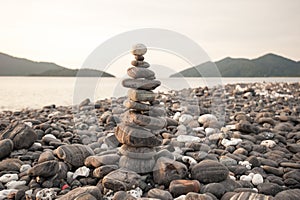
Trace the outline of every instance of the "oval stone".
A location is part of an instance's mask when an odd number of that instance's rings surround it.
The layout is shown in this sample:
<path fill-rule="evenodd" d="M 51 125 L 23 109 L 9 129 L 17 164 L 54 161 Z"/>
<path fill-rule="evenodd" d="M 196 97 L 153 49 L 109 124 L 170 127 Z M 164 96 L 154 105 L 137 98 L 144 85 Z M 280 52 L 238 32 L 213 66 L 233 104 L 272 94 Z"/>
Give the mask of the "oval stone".
<path fill-rule="evenodd" d="M 118 191 L 122 190 L 126 191 L 138 186 L 141 181 L 141 176 L 135 172 L 129 170 L 123 169 L 119 169 L 114 171 L 113 171 L 108 174 L 104 177 L 102 181 L 102 185 L 106 188 L 114 191 Z"/>
<path fill-rule="evenodd" d="M 59 158 L 70 164 L 75 167 L 79 167 L 84 165 L 84 160 L 89 156 L 94 155 L 94 154 L 93 150 L 89 147 L 84 145 L 78 144 L 74 144 L 70 145 L 64 145 L 59 147 L 54 151 L 58 157 Z"/>
<path fill-rule="evenodd" d="M 123 122 L 128 125 L 135 124 L 139 126 L 153 130 L 153 129 L 155 130 L 160 129 L 160 130 L 166 127 L 167 123 L 166 119 L 165 119 L 161 117 L 153 117 L 136 113 L 134 112 L 126 112 L 124 116 Z"/>
<path fill-rule="evenodd" d="M 222 164 L 216 161 L 210 160 L 204 160 L 194 166 L 191 171 L 192 177 L 192 178 L 197 180 L 203 183 L 207 183 L 220 182 L 224 180 L 228 177 L 229 171 L 227 167 L 226 167 Z"/>
<path fill-rule="evenodd" d="M 93 177 L 99 178 L 101 179 L 109 173 L 113 171 L 118 169 L 119 167 L 116 165 L 103 165 L 105 166 L 101 166 L 97 168 L 93 171 Z"/>
<path fill-rule="evenodd" d="M 238 193 L 234 195 L 229 199 L 232 200 L 261 200 L 259 199 L 264 200 L 273 200 L 275 199 L 271 196 L 260 194 L 255 193 L 251 192 L 242 192 Z"/>
<path fill-rule="evenodd" d="M 29 169 L 29 170 L 28 174 L 32 176 L 36 176 L 49 177 L 54 176 L 58 171 L 59 167 L 59 163 L 57 161 L 53 160 L 51 161 L 46 161 L 38 164 Z"/>
<path fill-rule="evenodd" d="M 136 89 L 149 90 L 153 90 L 162 84 L 161 83 L 161 82 L 157 80 L 138 79 L 124 79 L 122 82 L 123 87 L 131 88 Z"/>
<path fill-rule="evenodd" d="M 123 104 L 126 108 L 133 109 L 137 111 L 146 111 L 150 110 L 150 105 L 148 104 L 137 102 L 133 101 L 129 99 L 128 99 L 124 101 Z"/>
<path fill-rule="evenodd" d="M 155 166 L 153 170 L 153 179 L 155 183 L 162 184 L 166 186 L 168 186 L 172 180 L 181 179 L 185 178 L 185 175 L 186 177 L 188 171 L 186 165 L 183 164 L 183 163 L 176 161 L 170 159 L 165 157 L 160 157 L 157 161 Z"/>
<path fill-rule="evenodd" d="M 83 187 L 79 187 L 74 189 L 70 191 L 66 194 L 57 199 L 60 200 L 73 200 L 77 198 L 77 197 L 82 195 L 83 194 L 90 194 L 97 199 L 102 199 L 102 194 L 100 188 L 99 188 L 96 186 L 85 186 Z"/>
<path fill-rule="evenodd" d="M 6 159 L 5 159 L 1 161 L 0 162 L 0 171 L 19 171 L 21 167 L 23 164 L 23 162 L 21 160 L 13 158 L 8 158 Z"/>
<path fill-rule="evenodd" d="M 155 156 L 156 152 L 154 148 L 144 147 L 135 147 L 129 146 L 124 144 L 124 146 L 123 144 L 119 150 L 122 155 L 132 158 L 140 159 L 144 159 L 145 160 L 153 158 Z"/>
<path fill-rule="evenodd" d="M 156 94 L 151 91 L 143 90 L 141 90 L 129 89 L 127 95 L 128 93 L 128 98 L 134 101 L 154 101 L 156 97 Z"/>
<path fill-rule="evenodd" d="M 138 67 L 145 68 L 149 68 L 150 66 L 150 64 L 148 62 L 142 61 L 133 60 L 131 63 L 133 66 Z"/>
<path fill-rule="evenodd" d="M 144 55 L 147 51 L 147 47 L 143 44 L 139 43 L 134 45 L 133 44 L 131 52 L 133 55 L 140 56 Z"/>
<path fill-rule="evenodd" d="M 282 191 L 276 194 L 275 199 L 276 200 L 295 200 L 299 198 L 300 196 L 300 189 L 287 189 L 289 190 Z"/>
<path fill-rule="evenodd" d="M 169 191 L 170 191 L 172 195 L 176 197 L 181 195 L 186 194 L 189 192 L 194 192 L 198 193 L 200 190 L 200 183 L 196 180 L 172 180 L 169 187 Z"/>
<path fill-rule="evenodd" d="M 126 144 L 130 146 L 139 147 L 153 147 L 158 146 L 161 144 L 162 140 L 155 136 L 153 133 L 146 129 L 139 127 L 128 126 L 124 124 L 120 124 L 117 128 L 115 132 L 115 135 L 119 142 L 123 144 Z"/>
<path fill-rule="evenodd" d="M 120 168 L 123 168 L 128 169 L 135 172 L 140 173 L 145 173 L 152 172 L 155 164 L 155 160 L 154 158 L 148 159 L 138 159 L 132 158 L 125 156 L 121 156 L 119 163 Z"/>
<path fill-rule="evenodd" d="M 155 73 L 151 70 L 146 68 L 136 67 L 130 67 L 132 68 L 128 68 L 127 71 L 128 76 L 129 76 L 134 79 L 144 78 L 150 80 L 156 79 L 155 78 Z"/>
<path fill-rule="evenodd" d="M 13 147 L 14 145 L 12 140 L 10 139 L 4 139 L 0 141 L 0 159 L 4 158 L 8 156 L 9 156 L 13 149 Z"/>
<path fill-rule="evenodd" d="M 170 192 L 156 188 L 152 188 L 154 189 L 149 190 L 147 194 L 147 197 L 150 198 L 154 198 L 162 200 L 173 200 L 173 198 L 171 194 L 170 193 Z"/>
<path fill-rule="evenodd" d="M 104 155 L 100 155 L 102 156 L 95 155 L 87 157 L 84 162 L 85 166 L 92 167 L 96 168 L 105 165 L 115 165 L 119 162 L 120 156 L 115 154 L 108 154 Z"/>

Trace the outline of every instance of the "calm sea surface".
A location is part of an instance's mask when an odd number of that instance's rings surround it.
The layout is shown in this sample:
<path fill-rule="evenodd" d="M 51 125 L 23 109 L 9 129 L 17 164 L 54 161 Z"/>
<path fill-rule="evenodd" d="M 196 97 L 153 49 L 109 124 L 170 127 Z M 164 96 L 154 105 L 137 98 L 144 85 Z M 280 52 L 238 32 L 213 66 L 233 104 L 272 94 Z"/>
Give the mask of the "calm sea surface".
<path fill-rule="evenodd" d="M 93 101 L 112 97 L 125 96 L 127 90 L 121 86 L 122 79 L 118 78 L 93 78 L 63 77 L 0 77 L 0 110 L 18 110 L 24 108 L 40 108 L 46 105 L 54 104 L 57 105 L 72 105 L 77 103 L 88 97 Z M 300 82 L 300 78 L 204 78 L 185 78 L 159 79 L 163 84 L 158 88 L 156 90 L 165 92 L 173 89 L 177 90 L 190 87 L 211 86 L 222 84 L 235 83 L 268 82 Z"/>

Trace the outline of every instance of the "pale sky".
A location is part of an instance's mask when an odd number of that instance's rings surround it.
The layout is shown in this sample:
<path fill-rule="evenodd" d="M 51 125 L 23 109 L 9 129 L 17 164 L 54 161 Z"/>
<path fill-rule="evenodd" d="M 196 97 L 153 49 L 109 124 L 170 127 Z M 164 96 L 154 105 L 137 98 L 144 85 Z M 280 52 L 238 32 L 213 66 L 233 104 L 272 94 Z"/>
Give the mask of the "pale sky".
<path fill-rule="evenodd" d="M 71 68 L 80 68 L 87 56 L 99 45 L 110 38 L 123 32 L 141 28 L 160 28 L 172 30 L 184 35 L 198 43 L 207 53 L 212 60 L 216 61 L 228 56 L 236 58 L 254 58 L 270 52 L 300 61 L 300 0 L 188 0 L 184 1 L 166 0 L 153 0 L 149 1 L 133 0 L 11 0 L 0 0 L 0 52 L 37 61 L 47 61 Z"/>

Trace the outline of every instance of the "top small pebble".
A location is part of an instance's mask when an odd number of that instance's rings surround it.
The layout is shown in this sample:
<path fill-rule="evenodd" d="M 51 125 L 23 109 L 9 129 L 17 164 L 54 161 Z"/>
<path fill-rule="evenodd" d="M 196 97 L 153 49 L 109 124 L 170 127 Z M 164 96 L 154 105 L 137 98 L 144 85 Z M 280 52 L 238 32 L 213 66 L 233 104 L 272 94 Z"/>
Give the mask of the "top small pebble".
<path fill-rule="evenodd" d="M 132 53 L 134 55 L 140 56 L 144 55 L 147 51 L 147 47 L 143 44 L 139 44 L 141 43 L 137 44 L 136 44 L 132 46 L 131 54 Z"/>

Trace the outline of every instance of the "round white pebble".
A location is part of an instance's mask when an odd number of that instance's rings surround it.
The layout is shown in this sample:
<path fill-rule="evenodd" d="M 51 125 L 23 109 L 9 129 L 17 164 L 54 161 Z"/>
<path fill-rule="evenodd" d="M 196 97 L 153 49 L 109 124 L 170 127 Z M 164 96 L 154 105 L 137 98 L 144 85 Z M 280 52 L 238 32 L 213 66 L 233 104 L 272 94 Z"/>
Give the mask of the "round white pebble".
<path fill-rule="evenodd" d="M 255 174 L 252 179 L 252 181 L 253 185 L 257 186 L 258 185 L 262 183 L 263 183 L 263 177 L 259 174 Z"/>

